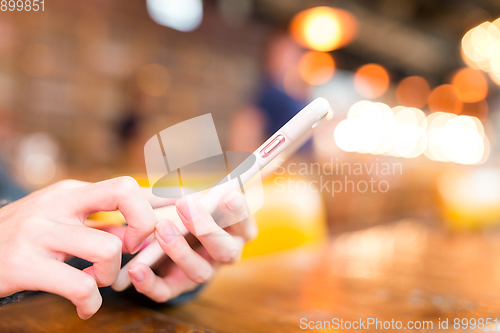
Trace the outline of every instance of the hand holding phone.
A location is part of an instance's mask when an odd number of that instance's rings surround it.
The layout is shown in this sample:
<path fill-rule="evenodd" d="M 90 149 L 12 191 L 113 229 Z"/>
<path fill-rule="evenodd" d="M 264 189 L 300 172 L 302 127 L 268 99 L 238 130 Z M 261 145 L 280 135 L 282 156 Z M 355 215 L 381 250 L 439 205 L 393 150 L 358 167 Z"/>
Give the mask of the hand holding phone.
<path fill-rule="evenodd" d="M 214 212 L 220 206 L 230 193 L 237 190 L 244 184 L 250 185 L 259 174 L 264 177 L 272 173 L 280 163 L 301 147 L 303 143 L 309 139 L 315 127 L 324 120 L 331 118 L 332 113 L 328 102 L 323 98 L 318 98 L 309 104 L 266 141 L 249 157 L 218 184 L 209 191 L 199 202 L 187 195 L 177 206 L 180 218 L 171 222 L 159 221 L 154 236 L 158 236 L 162 229 L 180 237 L 186 233 L 186 229 L 197 237 L 204 246 L 213 246 L 225 247 L 231 250 L 235 245 L 236 240 L 232 237 L 211 218 L 201 219 L 205 222 L 201 226 L 202 230 L 196 228 L 195 224 L 181 212 L 186 209 L 187 214 L 193 213 L 206 215 Z M 144 249 L 134 258 L 122 268 L 113 288 L 118 291 L 126 289 L 130 284 L 129 268 L 134 264 L 141 263 L 148 266 L 152 266 L 166 254 L 156 239 Z M 184 252 L 188 244 L 184 239 L 182 248 Z M 211 237 L 211 242 L 207 241 L 207 237 Z M 215 236 L 218 242 L 212 242 Z M 172 249 L 169 254 L 175 256 Z"/>

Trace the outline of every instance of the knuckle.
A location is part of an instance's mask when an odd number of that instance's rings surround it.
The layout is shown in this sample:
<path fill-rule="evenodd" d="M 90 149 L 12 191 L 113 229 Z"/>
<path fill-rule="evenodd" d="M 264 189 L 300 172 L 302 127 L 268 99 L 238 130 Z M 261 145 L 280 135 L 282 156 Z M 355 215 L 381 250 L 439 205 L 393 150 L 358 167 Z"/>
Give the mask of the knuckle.
<path fill-rule="evenodd" d="M 55 185 L 54 184 L 55 188 L 61 189 L 72 188 L 80 186 L 83 182 L 77 180 L 71 179 L 66 179 L 64 180 L 58 181 Z"/>
<path fill-rule="evenodd" d="M 80 302 L 90 298 L 97 288 L 97 286 L 96 282 L 90 275 L 86 275 L 81 278 L 74 286 L 73 294 L 76 300 L 80 301 Z"/>
<path fill-rule="evenodd" d="M 147 296 L 151 298 L 150 294 L 151 295 L 153 295 L 154 287 L 151 283 L 152 282 L 148 282 L 147 279 L 146 280 L 139 283 L 140 282 L 134 282 L 134 286 L 137 291 L 138 292 Z"/>
<path fill-rule="evenodd" d="M 251 242 L 255 240 L 258 236 L 258 232 L 256 232 L 254 233 L 249 235 L 246 240 L 247 242 Z"/>
<path fill-rule="evenodd" d="M 49 230 L 52 226 L 49 220 L 44 219 L 36 216 L 29 216 L 20 220 L 18 223 L 19 232 L 18 235 L 21 236 L 31 235 L 37 231 L 44 230 Z"/>
<path fill-rule="evenodd" d="M 226 246 L 217 253 L 214 259 L 220 262 L 227 263 L 231 262 L 232 261 L 236 258 L 238 253 L 238 249 L 234 246 Z"/>
<path fill-rule="evenodd" d="M 57 192 L 55 191 L 48 191 L 43 193 L 39 193 L 35 196 L 33 198 L 31 202 L 33 206 L 46 208 L 47 207 L 53 206 L 56 201 L 57 203 Z"/>
<path fill-rule="evenodd" d="M 171 249 L 168 254 L 175 262 L 182 263 L 186 262 L 190 259 L 192 250 L 189 246 L 179 246 L 181 247 L 171 248 Z"/>
<path fill-rule="evenodd" d="M 259 232 L 257 227 L 255 226 L 253 226 L 248 229 L 245 235 L 247 237 L 245 238 L 246 242 L 250 242 L 254 240 L 258 237 Z"/>
<path fill-rule="evenodd" d="M 210 279 L 212 275 L 212 270 L 210 269 L 206 269 L 199 271 L 197 275 L 195 276 L 194 281 L 195 282 L 199 284 L 208 282 Z"/>
<path fill-rule="evenodd" d="M 151 287 L 150 289 L 149 287 L 144 285 L 143 283 L 139 284 L 140 283 L 134 283 L 134 286 L 137 292 L 145 295 L 148 296 L 148 295 L 151 291 Z"/>
<path fill-rule="evenodd" d="M 107 233 L 105 237 L 103 240 L 101 247 L 100 252 L 103 258 L 106 259 L 110 260 L 120 255 L 121 255 L 122 249 L 122 242 L 120 238 L 114 235 L 108 234 Z"/>
<path fill-rule="evenodd" d="M 14 244 L 9 251 L 5 254 L 2 260 L 2 267 L 7 271 L 16 272 L 25 270 L 26 260 L 22 253 L 25 253 L 22 250 L 24 246 L 17 241 L 15 241 Z"/>
<path fill-rule="evenodd" d="M 136 191 L 140 191 L 140 187 L 136 180 L 133 178 L 129 176 L 122 176 L 124 177 L 120 177 L 116 178 L 117 187 L 121 194 L 122 193 L 128 193 Z"/>

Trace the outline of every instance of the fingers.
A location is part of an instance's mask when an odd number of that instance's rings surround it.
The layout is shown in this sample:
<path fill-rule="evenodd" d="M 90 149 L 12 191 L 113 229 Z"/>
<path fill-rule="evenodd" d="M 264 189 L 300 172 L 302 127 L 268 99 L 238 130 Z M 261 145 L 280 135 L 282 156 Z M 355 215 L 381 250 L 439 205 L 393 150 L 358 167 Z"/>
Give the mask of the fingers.
<path fill-rule="evenodd" d="M 102 303 L 102 299 L 95 281 L 92 277 L 85 273 L 64 263 L 51 259 L 47 259 L 37 262 L 32 268 L 34 273 L 29 277 L 34 279 L 25 283 L 25 290 L 40 290 L 56 294 L 68 299 L 77 307 L 78 316 L 83 319 L 87 319 L 97 312 Z"/>
<path fill-rule="evenodd" d="M 137 291 L 157 302 L 164 302 L 175 297 L 182 293 L 195 289 L 199 283 L 207 280 L 209 276 L 212 276 L 214 271 L 219 264 L 213 260 L 206 246 L 200 249 L 200 253 L 193 251 L 185 239 L 180 233 L 173 222 L 166 220 L 161 220 L 156 227 L 155 233 L 158 243 L 177 265 L 168 270 L 163 270 L 167 275 L 162 278 L 158 276 L 144 263 L 135 263 L 131 265 L 128 270 L 130 279 Z M 245 242 L 242 237 L 236 236 L 232 238 L 236 247 L 236 255 L 231 259 L 234 260 L 240 256 Z"/>
<path fill-rule="evenodd" d="M 168 220 L 162 220 L 157 223 L 155 233 L 156 238 L 163 251 L 175 262 L 188 278 L 197 283 L 203 283 L 209 280 L 213 273 L 210 263 L 203 258 L 196 252 L 192 249 L 186 240 L 177 228 L 174 223 Z"/>
<path fill-rule="evenodd" d="M 113 225 L 109 226 L 106 226 L 98 229 L 109 233 L 110 233 L 118 237 L 122 242 L 123 243 L 123 240 L 125 236 L 126 227 L 124 226 L 120 226 Z M 151 234 L 146 240 L 141 247 L 140 250 L 141 251 L 149 245 L 150 243 L 154 241 L 154 234 Z M 122 244 L 122 252 L 125 253 L 129 253 L 127 249 Z"/>
<path fill-rule="evenodd" d="M 230 262 L 237 256 L 238 247 L 236 242 L 233 237 L 217 225 L 210 214 L 200 203 L 189 196 L 176 201 L 176 206 L 178 214 L 186 228 L 194 235 L 195 235 L 207 250 L 213 259 L 220 262 Z M 211 232 L 205 233 L 208 229 Z"/>
<path fill-rule="evenodd" d="M 84 271 L 94 277 L 99 287 L 107 286 L 113 283 L 118 276 L 121 265 L 122 242 L 119 237 L 103 231 L 81 226 L 58 224 L 52 231 L 44 237 L 43 241 L 48 249 L 58 252 L 67 253 L 82 258 L 95 264 L 93 266 Z"/>
<path fill-rule="evenodd" d="M 162 278 L 154 274 L 154 272 L 146 265 L 142 263 L 135 263 L 129 269 L 129 275 L 133 284 L 137 291 L 157 302 L 162 303 L 179 295 L 184 292 L 189 291 L 196 288 L 197 284 L 188 278 L 178 267 L 174 267 L 173 271 L 166 278 Z"/>
<path fill-rule="evenodd" d="M 258 231 L 256 224 L 252 216 L 249 214 L 245 199 L 241 193 L 237 191 L 233 191 L 226 194 L 219 203 L 219 207 L 223 214 L 221 220 L 217 223 L 223 227 L 228 226 L 226 230 L 232 235 L 241 236 L 245 242 L 249 242 L 257 237 Z"/>
<path fill-rule="evenodd" d="M 171 205 L 174 205 L 178 198 L 164 198 L 158 197 L 153 194 L 151 190 L 151 188 L 144 188 L 140 187 L 144 195 L 152 207 L 153 208 L 159 208 Z"/>
<path fill-rule="evenodd" d="M 55 183 L 48 186 L 41 190 L 42 192 L 57 190 L 69 189 L 84 186 L 90 184 L 87 182 L 71 179 L 67 179 L 65 180 L 59 181 Z"/>
<path fill-rule="evenodd" d="M 69 206 L 74 210 L 82 223 L 89 214 L 100 211 L 107 211 L 118 210 L 123 214 L 128 225 L 124 237 L 124 246 L 132 253 L 137 252 L 146 238 L 153 232 L 156 222 L 156 218 L 152 208 L 136 181 L 130 177 L 121 177 L 72 189 L 71 192 L 67 192 L 67 201 Z"/>
<path fill-rule="evenodd" d="M 141 187 L 142 192 L 153 208 L 158 208 L 166 206 L 175 204 L 176 198 L 161 198 L 156 196 L 152 194 L 151 188 Z M 44 188 L 40 191 L 46 192 L 47 191 L 69 189 L 91 184 L 88 182 L 71 179 L 67 179 L 65 180 L 59 181 Z"/>

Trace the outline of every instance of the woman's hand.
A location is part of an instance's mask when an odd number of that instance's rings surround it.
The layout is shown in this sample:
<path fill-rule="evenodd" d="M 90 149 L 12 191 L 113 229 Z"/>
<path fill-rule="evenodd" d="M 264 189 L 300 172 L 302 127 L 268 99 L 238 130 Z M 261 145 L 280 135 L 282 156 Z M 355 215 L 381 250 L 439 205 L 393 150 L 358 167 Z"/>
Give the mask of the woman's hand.
<path fill-rule="evenodd" d="M 137 252 L 146 238 L 155 230 L 156 219 L 152 206 L 164 206 L 169 199 L 147 198 L 135 180 L 129 177 L 121 177 L 93 184 L 71 180 L 63 181 L 29 195 L 0 209 L 0 298 L 24 290 L 39 290 L 54 293 L 67 298 L 75 304 L 79 316 L 83 319 L 89 318 L 100 308 L 102 299 L 97 287 L 111 285 L 117 278 L 121 266 L 122 239 L 112 234 L 82 225 L 88 215 L 95 212 L 119 210 L 124 216 L 128 224 L 123 237 L 123 245 L 131 253 Z M 62 262 L 68 254 L 93 262 L 93 266 L 81 271 Z"/>
<path fill-rule="evenodd" d="M 241 193 L 235 191 L 225 195 L 219 204 L 222 215 L 223 225 L 231 225 L 223 229 L 218 226 L 210 214 L 197 200 L 190 197 L 179 199 L 176 203 L 177 212 L 186 228 L 191 234 L 196 235 L 194 226 L 198 224 L 208 226 L 216 231 L 196 237 L 203 246 L 196 251 L 190 246 L 183 235 L 171 220 L 162 220 L 157 223 L 155 230 L 155 236 L 164 251 L 170 259 L 170 262 L 164 263 L 159 269 L 159 276 L 154 273 L 151 268 L 142 263 L 136 263 L 130 266 L 129 273 L 131 280 L 137 291 L 157 302 L 164 302 L 186 292 L 194 289 L 200 284 L 209 280 L 220 263 L 232 263 L 239 259 L 244 244 L 257 236 L 257 229 L 252 217 L 248 214 L 244 197 Z"/>

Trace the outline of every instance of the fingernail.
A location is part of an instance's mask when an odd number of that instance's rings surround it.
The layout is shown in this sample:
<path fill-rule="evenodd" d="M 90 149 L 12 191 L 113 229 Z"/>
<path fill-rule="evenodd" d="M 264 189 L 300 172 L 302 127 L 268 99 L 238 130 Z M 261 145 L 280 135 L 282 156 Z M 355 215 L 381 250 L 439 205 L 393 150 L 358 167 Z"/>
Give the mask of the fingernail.
<path fill-rule="evenodd" d="M 178 233 L 178 232 L 172 222 L 171 222 L 167 220 L 162 220 L 157 223 L 156 228 L 158 235 L 162 240 L 163 242 L 168 243 L 172 241 L 177 237 Z"/>
<path fill-rule="evenodd" d="M 200 216 L 200 213 L 196 204 L 194 200 L 190 196 L 186 196 L 186 197 L 180 200 L 179 199 L 178 209 L 180 213 L 184 216 L 184 218 L 190 221 L 194 221 L 196 219 Z"/>
<path fill-rule="evenodd" d="M 130 254 L 134 254 L 138 252 L 142 248 L 143 244 L 138 244 L 131 252 L 130 250 Z"/>
<path fill-rule="evenodd" d="M 243 206 L 244 204 L 244 200 L 242 196 L 237 192 L 233 191 L 222 201 L 232 210 L 237 210 Z"/>
<path fill-rule="evenodd" d="M 142 244 L 143 245 L 139 247 L 139 250 L 142 250 L 148 246 L 152 241 L 154 239 L 152 235 L 146 239 L 146 241 Z"/>
<path fill-rule="evenodd" d="M 136 266 L 137 267 L 132 267 L 129 269 L 129 273 L 133 279 L 139 282 L 141 282 L 144 280 L 145 276 L 143 272 L 141 271 L 140 267 Z"/>

